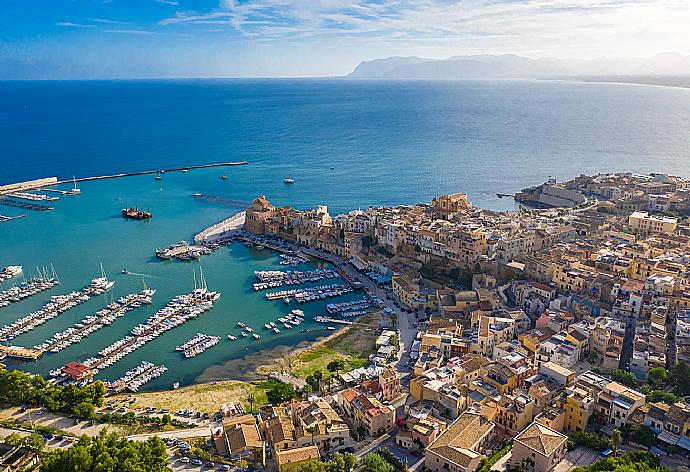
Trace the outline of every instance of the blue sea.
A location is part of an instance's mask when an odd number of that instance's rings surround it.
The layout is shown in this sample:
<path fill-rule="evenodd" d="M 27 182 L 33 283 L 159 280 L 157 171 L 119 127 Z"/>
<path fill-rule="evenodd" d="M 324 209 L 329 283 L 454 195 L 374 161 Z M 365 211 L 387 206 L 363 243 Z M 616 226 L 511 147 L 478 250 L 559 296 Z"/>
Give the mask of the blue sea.
<path fill-rule="evenodd" d="M 326 203 L 333 214 L 376 204 L 406 204 L 429 200 L 438 193 L 466 192 L 472 202 L 489 209 L 508 210 L 516 207 L 511 200 L 496 198 L 495 193 L 511 193 L 553 177 L 566 180 L 580 174 L 609 171 L 668 172 L 690 177 L 690 90 L 649 86 L 541 81 L 367 81 L 335 80 L 221 80 L 0 82 L 0 184 L 51 176 L 63 179 L 218 162 L 248 160 L 247 166 L 168 173 L 158 182 L 151 175 L 83 183 L 81 196 L 62 198 L 51 212 L 36 213 L 0 206 L 0 215 L 28 214 L 22 219 L 0 224 L 0 265 L 21 264 L 27 271 L 53 263 L 63 285 L 0 311 L 0 324 L 11 322 L 41 306 L 50 296 L 81 288 L 100 272 L 101 261 L 116 284 L 108 299 L 139 289 L 143 279 L 158 292 L 151 307 L 138 309 L 65 351 L 19 367 L 42 374 L 69 361 L 87 358 L 120 337 L 175 295 L 193 288 L 192 270 L 198 264 L 156 261 L 153 250 L 192 236 L 197 231 L 246 207 L 254 197 L 263 193 L 275 204 L 305 208 Z M 147 388 L 164 388 L 174 381 L 189 383 L 212 376 L 232 378 L 235 373 L 227 362 L 280 345 L 293 345 L 325 334 L 316 323 L 309 323 L 310 333 L 284 332 L 276 336 L 264 332 L 261 341 L 224 341 L 192 360 L 183 360 L 173 347 L 199 332 L 222 335 L 237 333 L 236 322 L 242 320 L 257 328 L 289 309 L 281 302 L 268 302 L 250 289 L 254 269 L 280 268 L 277 256 L 238 245 L 223 249 L 201 260 L 211 288 L 223 292 L 215 309 L 159 338 L 102 373 L 101 378 L 114 379 L 144 359 L 169 366 L 171 370 Z M 16 344 L 31 346 L 103 307 L 106 297 L 97 298 L 16 339 Z M 136 205 L 151 209 L 154 215 L 150 222 L 124 221 L 119 215 L 120 208 Z M 310 317 L 323 313 L 323 303 L 304 308 Z M 297 181 L 292 186 L 282 183 L 288 175 Z M 133 274 L 118 274 L 125 267 Z"/>

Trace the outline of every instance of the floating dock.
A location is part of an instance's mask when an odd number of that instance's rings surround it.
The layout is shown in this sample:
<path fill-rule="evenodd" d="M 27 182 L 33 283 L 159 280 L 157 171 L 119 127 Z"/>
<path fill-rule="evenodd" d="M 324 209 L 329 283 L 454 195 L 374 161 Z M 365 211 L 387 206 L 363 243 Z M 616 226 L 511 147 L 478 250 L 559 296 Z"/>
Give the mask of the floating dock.
<path fill-rule="evenodd" d="M 98 278 L 93 280 L 91 284 L 80 291 L 75 291 L 65 295 L 51 297 L 51 301 L 47 303 L 40 309 L 23 317 L 9 325 L 0 328 L 0 341 L 9 341 L 20 335 L 31 331 L 51 319 L 56 317 L 77 306 L 88 301 L 90 296 L 103 294 L 107 289 L 111 288 L 114 282 L 110 282 L 103 278 Z"/>
<path fill-rule="evenodd" d="M 2 197 L 0 200 L 0 205 L 24 209 L 41 212 L 53 210 L 55 208 L 50 206 L 28 202 L 11 198 Z"/>
<path fill-rule="evenodd" d="M 26 217 L 26 215 L 21 215 L 12 217 L 1 215 L 0 216 L 0 223 L 8 222 L 11 221 L 22 218 Z"/>
<path fill-rule="evenodd" d="M 48 352 L 58 352 L 80 341 L 97 330 L 112 323 L 115 318 L 121 317 L 144 304 L 151 303 L 151 297 L 155 294 L 155 290 L 149 289 L 144 289 L 143 291 L 131 294 L 121 298 L 118 302 L 114 302 L 96 314 L 88 317 L 82 320 L 75 326 L 59 333 L 57 333 L 40 345 L 34 346 L 35 350 L 39 351 L 41 356 Z"/>

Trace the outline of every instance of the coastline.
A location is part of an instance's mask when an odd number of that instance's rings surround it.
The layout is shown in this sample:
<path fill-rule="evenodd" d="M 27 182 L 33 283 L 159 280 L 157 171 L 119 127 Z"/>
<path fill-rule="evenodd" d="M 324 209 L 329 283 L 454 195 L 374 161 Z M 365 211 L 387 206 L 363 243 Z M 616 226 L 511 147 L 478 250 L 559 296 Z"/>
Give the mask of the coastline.
<path fill-rule="evenodd" d="M 209 366 L 200 374 L 190 386 L 202 385 L 210 382 L 229 381 L 254 382 L 267 379 L 270 373 L 280 369 L 279 360 L 284 359 L 287 354 L 294 358 L 308 351 L 321 347 L 347 333 L 351 327 L 344 327 L 335 332 L 312 341 L 304 341 L 292 346 L 283 345 L 249 354 L 241 358 L 228 361 L 224 364 Z"/>

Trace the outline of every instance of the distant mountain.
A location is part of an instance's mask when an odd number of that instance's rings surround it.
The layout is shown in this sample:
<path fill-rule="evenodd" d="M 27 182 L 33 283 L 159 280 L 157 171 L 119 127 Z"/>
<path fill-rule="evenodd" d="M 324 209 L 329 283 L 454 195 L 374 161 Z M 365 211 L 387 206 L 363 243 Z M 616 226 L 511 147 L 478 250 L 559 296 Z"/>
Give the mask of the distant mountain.
<path fill-rule="evenodd" d="M 362 62 L 347 76 L 352 78 L 383 79 L 467 79 L 494 78 L 552 78 L 568 76 L 655 76 L 690 76 L 690 56 L 669 53 L 665 53 L 649 58 L 633 58 L 629 59 L 603 58 L 588 60 L 548 58 L 533 59 L 515 55 L 490 55 L 456 56 L 441 60 L 427 59 L 415 57 L 394 57 Z"/>

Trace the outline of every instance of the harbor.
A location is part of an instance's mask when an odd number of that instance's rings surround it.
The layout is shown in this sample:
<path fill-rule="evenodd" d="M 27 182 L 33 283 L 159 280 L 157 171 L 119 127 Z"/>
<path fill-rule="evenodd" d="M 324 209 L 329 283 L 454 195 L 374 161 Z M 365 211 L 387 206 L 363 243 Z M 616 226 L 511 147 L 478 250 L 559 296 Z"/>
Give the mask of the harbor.
<path fill-rule="evenodd" d="M 17 224 L 7 225 L 7 245 L 0 250 L 5 265 L 23 265 L 26 281 L 30 280 L 29 268 L 51 260 L 59 272 L 61 289 L 32 295 L 1 309 L 4 324 L 8 325 L 41 308 L 51 295 L 81 291 L 82 282 L 92 278 L 88 264 L 102 260 L 105 266 L 118 269 L 109 279 L 117 284 L 108 292 L 107 303 L 83 303 L 3 344 L 16 344 L 5 362 L 8 367 L 46 376 L 52 371 L 60 371 L 69 362 L 94 364 L 93 379 L 109 380 L 118 379 L 145 360 L 169 366 L 184 360 L 185 369 L 167 372 L 143 385 L 141 389 L 166 389 L 176 381 L 182 386 L 191 384 L 209 368 L 265 350 L 311 341 L 325 334 L 325 327 L 314 322 L 314 317 L 325 313 L 326 298 L 298 306 L 285 304 L 283 300 L 267 301 L 264 292 L 346 282 L 334 278 L 254 292 L 251 285 L 258 281 L 254 272 L 271 271 L 317 273 L 322 270 L 337 272 L 337 268 L 321 260 L 281 246 L 281 241 L 255 240 L 247 247 L 248 239 L 209 238 L 198 244 L 193 237 L 203 228 L 213 226 L 241 212 L 234 199 L 200 199 L 189 196 L 199 189 L 205 195 L 220 195 L 219 171 L 209 170 L 196 172 L 163 174 L 162 183 L 154 183 L 152 175 L 79 184 L 81 196 L 61 198 L 54 212 L 34 215 Z M 191 290 L 192 271 L 200 262 L 214 289 L 223 293 L 214 308 L 184 322 L 165 334 L 139 345 L 131 330 L 167 305 L 168 301 Z M 143 306 L 90 333 L 68 347 L 52 353 L 53 345 L 44 354 L 34 349 L 71 328 L 80 330 L 76 325 L 93 316 L 113 300 L 141 291 L 141 279 L 158 290 L 151 305 Z M 155 247 L 168 248 L 170 242 L 188 241 L 189 245 L 211 249 L 210 253 L 179 263 L 170 263 L 154 256 Z M 220 336 L 220 343 L 189 359 L 174 349 L 197 333 Z M 138 206 L 151 209 L 154 217 L 145 223 L 127 221 L 120 216 L 121 209 Z M 3 284 L 5 290 L 23 282 L 21 274 Z M 238 320 L 250 320 L 251 332 L 235 328 Z M 303 308 L 304 318 L 288 317 L 293 308 Z M 342 301 L 353 295 L 349 293 L 329 300 Z M 62 188 L 68 192 L 74 186 L 68 180 Z M 118 343 L 111 353 L 98 353 Z M 281 323 L 278 318 L 291 319 L 292 323 Z M 232 235 L 243 235 L 242 231 L 232 231 Z"/>
<path fill-rule="evenodd" d="M 348 285 L 338 284 L 330 284 L 314 287 L 298 289 L 292 289 L 266 293 L 264 297 L 268 300 L 277 300 L 281 299 L 287 303 L 294 299 L 299 303 L 323 300 L 327 298 L 338 297 L 353 292 L 353 288 Z"/>
<path fill-rule="evenodd" d="M 157 378 L 164 374 L 169 369 L 164 365 L 159 366 L 147 361 L 143 361 L 135 368 L 128 371 L 120 378 L 112 382 L 108 381 L 104 382 L 109 394 L 115 394 L 124 391 L 128 391 L 132 393 L 138 392 L 140 387 Z"/>
<path fill-rule="evenodd" d="M 175 297 L 163 308 L 150 317 L 143 323 L 138 325 L 131 329 L 130 334 L 99 351 L 99 355 L 85 360 L 83 364 L 96 373 L 112 365 L 120 360 L 166 332 L 185 323 L 211 309 L 220 296 L 218 292 L 209 291 L 202 276 L 201 285 L 195 288 L 192 292 Z"/>
<path fill-rule="evenodd" d="M 221 338 L 217 336 L 212 336 L 200 333 L 197 333 L 194 337 L 182 344 L 176 347 L 176 351 L 180 351 L 184 354 L 185 358 L 192 358 L 204 352 L 208 349 L 218 344 Z"/>
<path fill-rule="evenodd" d="M 285 285 L 301 285 L 309 283 L 318 282 L 329 279 L 339 278 L 337 272 L 330 270 L 318 270 L 305 272 L 295 271 L 259 271 L 255 272 L 255 276 L 260 282 L 253 284 L 254 291 L 264 290 L 270 288 L 276 288 Z"/>
<path fill-rule="evenodd" d="M 50 338 L 41 344 L 34 346 L 34 349 L 41 355 L 48 352 L 55 353 L 59 352 L 76 343 L 80 343 L 84 338 L 103 327 L 108 326 L 118 318 L 125 316 L 129 312 L 138 308 L 145 304 L 151 304 L 154 295 L 156 291 L 152 289 L 146 288 L 140 292 L 131 294 L 120 298 L 115 302 L 108 304 L 105 308 L 100 310 L 94 315 L 90 315 L 78 322 L 74 326 L 55 334 Z"/>
<path fill-rule="evenodd" d="M 94 295 L 100 295 L 111 288 L 115 284 L 104 277 L 100 277 L 92 280 L 91 284 L 80 291 L 74 291 L 64 295 L 53 296 L 41 309 L 26 316 L 0 329 L 0 341 L 5 342 L 9 341 L 22 334 L 29 332 L 37 327 L 79 305 L 86 302 Z"/>
<path fill-rule="evenodd" d="M 0 308 L 4 307 L 8 307 L 11 303 L 15 303 L 31 297 L 54 287 L 60 284 L 59 280 L 53 270 L 52 275 L 47 275 L 47 272 L 33 277 L 26 281 L 0 292 Z"/>

